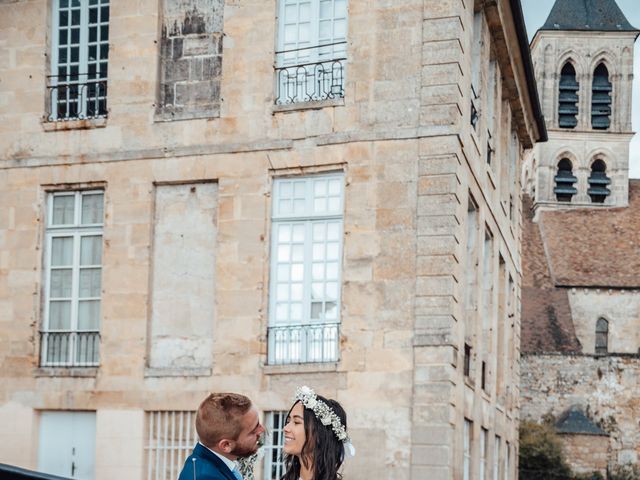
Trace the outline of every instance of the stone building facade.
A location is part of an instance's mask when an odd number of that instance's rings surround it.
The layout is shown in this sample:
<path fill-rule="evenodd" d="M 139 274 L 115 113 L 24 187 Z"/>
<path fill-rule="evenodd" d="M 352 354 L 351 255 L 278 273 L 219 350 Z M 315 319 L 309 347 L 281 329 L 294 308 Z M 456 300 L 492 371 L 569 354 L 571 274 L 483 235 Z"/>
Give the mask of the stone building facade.
<path fill-rule="evenodd" d="M 516 478 L 517 453 L 520 262 L 520 170 L 523 154 L 545 135 L 519 1 L 409 0 L 400 2 L 345 0 L 182 0 L 111 2 L 107 0 L 13 0 L 0 3 L 0 148 L 0 462 L 85 478 L 173 478 L 194 442 L 193 411 L 208 391 L 241 391 L 254 399 L 270 432 L 259 478 L 278 478 L 282 421 L 296 387 L 304 383 L 345 405 L 357 457 L 345 466 L 348 478 L 419 479 Z"/>
<path fill-rule="evenodd" d="M 532 44 L 532 54 L 549 136 L 548 143 L 537 145 L 525 163 L 523 183 L 527 192 L 524 209 L 523 243 L 522 364 L 521 397 L 523 417 L 539 420 L 549 414 L 558 417 L 575 407 L 609 435 L 604 468 L 601 454 L 592 453 L 601 439 L 563 433 L 568 450 L 578 454 L 569 460 L 577 471 L 600 470 L 619 464 L 637 463 L 640 445 L 637 435 L 638 409 L 634 397 L 640 378 L 638 374 L 640 341 L 637 328 L 640 317 L 640 259 L 635 239 L 639 233 L 640 182 L 628 179 L 629 143 L 631 136 L 631 94 L 633 45 L 639 31 L 630 25 L 614 1 L 578 2 L 557 0 L 543 28 L 537 32 Z"/>

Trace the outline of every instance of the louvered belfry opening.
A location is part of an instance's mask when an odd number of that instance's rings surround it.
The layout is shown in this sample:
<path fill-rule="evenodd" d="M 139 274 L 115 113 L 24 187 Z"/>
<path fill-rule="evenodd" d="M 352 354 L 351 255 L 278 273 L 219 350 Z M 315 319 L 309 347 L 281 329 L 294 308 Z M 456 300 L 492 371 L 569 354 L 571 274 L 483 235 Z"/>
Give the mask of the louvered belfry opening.
<path fill-rule="evenodd" d="M 573 175 L 572 168 L 572 164 L 570 160 L 564 157 L 558 164 L 558 169 L 557 174 L 555 177 L 555 186 L 554 191 L 557 201 L 562 202 L 571 202 L 572 197 L 577 193 L 577 189 L 573 186 L 577 182 L 577 178 Z"/>
<path fill-rule="evenodd" d="M 562 128 L 574 128 L 577 126 L 578 102 L 578 95 L 579 85 L 576 79 L 576 73 L 572 63 L 566 62 L 561 71 L 559 90 L 559 101 L 558 105 L 559 125 Z"/>
<path fill-rule="evenodd" d="M 611 97 L 612 85 L 609 79 L 609 73 L 604 63 L 600 63 L 596 68 L 594 72 L 592 88 L 592 106 L 591 117 L 593 129 L 607 129 L 610 127 L 611 105 Z"/>
<path fill-rule="evenodd" d="M 591 198 L 592 203 L 604 203 L 606 198 L 610 194 L 610 190 L 607 187 L 611 182 L 610 178 L 606 175 L 606 163 L 602 160 L 599 159 L 594 161 L 591 168 L 591 172 L 588 181 L 589 187 L 587 192 Z"/>

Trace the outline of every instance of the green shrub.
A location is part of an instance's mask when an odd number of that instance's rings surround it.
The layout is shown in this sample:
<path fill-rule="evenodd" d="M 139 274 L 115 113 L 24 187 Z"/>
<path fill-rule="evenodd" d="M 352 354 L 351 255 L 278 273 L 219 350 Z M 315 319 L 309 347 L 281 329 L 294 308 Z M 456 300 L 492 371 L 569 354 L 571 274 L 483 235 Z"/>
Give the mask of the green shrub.
<path fill-rule="evenodd" d="M 554 480 L 572 480 L 572 472 L 566 461 L 562 446 L 552 426 L 548 424 L 540 424 L 530 421 L 523 421 L 520 425 L 519 475 L 519 480 L 539 480 L 543 479 Z"/>

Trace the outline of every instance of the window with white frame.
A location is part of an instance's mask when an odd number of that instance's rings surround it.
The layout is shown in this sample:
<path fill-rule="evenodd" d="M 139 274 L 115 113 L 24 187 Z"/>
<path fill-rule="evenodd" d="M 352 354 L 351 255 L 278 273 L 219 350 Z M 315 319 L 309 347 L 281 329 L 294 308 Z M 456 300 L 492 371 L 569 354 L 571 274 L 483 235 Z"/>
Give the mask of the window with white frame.
<path fill-rule="evenodd" d="M 48 84 L 49 121 L 106 117 L 107 113 L 107 78 L 108 72 L 110 0 L 52 0 L 51 69 Z"/>
<path fill-rule="evenodd" d="M 464 419 L 464 426 L 463 453 L 463 480 L 471 480 L 471 451 L 473 428 L 473 424 L 470 420 Z"/>
<path fill-rule="evenodd" d="M 267 431 L 265 434 L 264 457 L 263 480 L 277 480 L 281 479 L 284 472 L 283 452 L 284 440 L 284 436 L 283 429 L 286 423 L 287 411 L 276 411 L 274 412 L 266 412 L 266 421 Z"/>
<path fill-rule="evenodd" d="M 45 249 L 44 315 L 41 336 L 41 366 L 97 366 L 100 340 L 99 335 L 101 304 L 102 253 L 103 239 L 103 213 L 104 193 L 100 190 L 57 192 L 48 194 L 46 222 Z"/>
<path fill-rule="evenodd" d="M 494 440 L 493 457 L 493 480 L 500 480 L 501 477 L 500 464 L 501 436 L 496 435 Z"/>
<path fill-rule="evenodd" d="M 146 413 L 146 432 L 145 453 L 147 466 L 146 480 L 173 480 L 177 478 L 187 457 L 198 440 L 195 424 L 196 411 L 151 411 Z"/>
<path fill-rule="evenodd" d="M 343 225 L 344 181 L 342 173 L 304 177 L 279 178 L 274 181 L 271 242 L 270 297 L 268 344 L 268 360 L 270 364 L 323 362 L 337 361 L 339 354 L 340 291 Z"/>
<path fill-rule="evenodd" d="M 488 452 L 487 448 L 488 436 L 488 430 L 484 428 L 481 428 L 480 445 L 479 444 L 480 454 L 480 463 L 479 480 L 485 480 L 486 476 L 487 466 L 487 456 Z"/>
<path fill-rule="evenodd" d="M 347 0 L 278 0 L 278 50 L 276 54 L 276 104 L 288 104 L 323 100 L 344 97 L 344 79 L 346 56 Z"/>

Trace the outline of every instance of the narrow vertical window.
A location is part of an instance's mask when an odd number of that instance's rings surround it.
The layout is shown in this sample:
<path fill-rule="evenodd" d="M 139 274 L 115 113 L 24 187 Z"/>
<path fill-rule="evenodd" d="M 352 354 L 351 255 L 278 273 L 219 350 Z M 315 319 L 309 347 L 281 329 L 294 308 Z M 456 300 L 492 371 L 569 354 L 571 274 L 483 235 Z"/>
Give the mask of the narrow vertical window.
<path fill-rule="evenodd" d="M 465 343 L 464 346 L 463 370 L 463 373 L 465 377 L 469 377 L 471 372 L 471 362 L 472 348 L 469 344 Z"/>
<path fill-rule="evenodd" d="M 600 159 L 598 159 L 593 162 L 588 180 L 588 193 L 593 203 L 604 203 L 606 199 L 611 193 L 607 186 L 612 182 L 606 173 L 606 165 L 604 161 Z"/>
<path fill-rule="evenodd" d="M 566 158 L 562 158 L 558 164 L 557 171 L 555 178 L 555 186 L 554 191 L 557 201 L 562 202 L 571 202 L 573 195 L 577 194 L 577 190 L 573 185 L 577 182 L 577 178 L 573 175 L 572 168 L 572 164 L 570 160 Z"/>
<path fill-rule="evenodd" d="M 463 436 L 464 434 L 463 445 L 463 480 L 471 480 L 471 450 L 472 446 L 473 424 L 470 420 L 464 419 L 464 429 Z"/>
<path fill-rule="evenodd" d="M 339 338 L 341 269 L 343 226 L 343 212 L 344 180 L 341 174 L 275 179 L 274 184 L 272 227 L 270 306 L 268 340 L 269 364 L 337 361 L 339 356 L 338 344 Z"/>
<path fill-rule="evenodd" d="M 483 15 L 481 11 L 474 14 L 473 29 L 473 34 L 471 54 L 471 66 L 472 70 L 471 75 L 471 93 L 470 116 L 470 122 L 474 129 L 477 129 L 481 107 L 480 108 L 481 77 L 480 73 L 481 67 L 482 41 Z"/>
<path fill-rule="evenodd" d="M 478 217 L 478 205 L 470 193 L 469 196 L 467 214 L 467 245 L 466 268 L 466 305 L 467 309 L 476 309 L 477 297 L 477 278 L 478 256 L 477 250 L 479 222 Z"/>
<path fill-rule="evenodd" d="M 486 480 L 487 464 L 487 457 L 488 451 L 487 447 L 488 437 L 488 430 L 484 428 L 481 428 L 480 443 L 480 463 L 479 480 Z"/>
<path fill-rule="evenodd" d="M 609 79 L 609 73 L 604 63 L 600 63 L 594 71 L 592 89 L 592 109 L 591 116 L 592 128 L 604 130 L 610 128 L 611 104 L 611 97 L 612 85 Z"/>
<path fill-rule="evenodd" d="M 83 191 L 53 193 L 48 196 L 45 261 L 45 300 L 43 328 L 41 334 L 41 366 L 90 367 L 98 364 L 101 297 L 103 218 L 103 191 Z"/>
<path fill-rule="evenodd" d="M 607 320 L 603 318 L 599 318 L 596 324 L 595 351 L 596 355 L 606 355 L 608 352 L 608 328 L 609 324 Z"/>
<path fill-rule="evenodd" d="M 574 128 L 577 126 L 578 102 L 578 97 L 579 85 L 576 79 L 576 73 L 572 63 L 566 62 L 561 71 L 559 89 L 559 100 L 558 104 L 559 124 L 560 128 Z"/>
<path fill-rule="evenodd" d="M 283 429 L 286 423 L 287 412 L 282 411 L 266 412 L 266 425 L 267 431 L 265 434 L 264 457 L 263 480 L 278 480 L 282 478 L 284 471 L 284 460 L 283 456 L 284 438 Z"/>
<path fill-rule="evenodd" d="M 501 446 L 501 436 L 496 435 L 494 439 L 493 458 L 493 468 L 492 466 L 493 474 L 493 480 L 500 480 L 501 476 L 500 462 Z"/>
<path fill-rule="evenodd" d="M 279 105 L 324 100 L 344 97 L 344 81 L 346 57 L 347 13 L 347 0 L 280 0 L 278 10 L 278 50 L 276 54 L 276 98 L 275 103 Z"/>
<path fill-rule="evenodd" d="M 106 117 L 107 113 L 107 88 L 109 41 L 109 0 L 52 0 L 51 73 L 48 79 L 49 121 Z"/>

